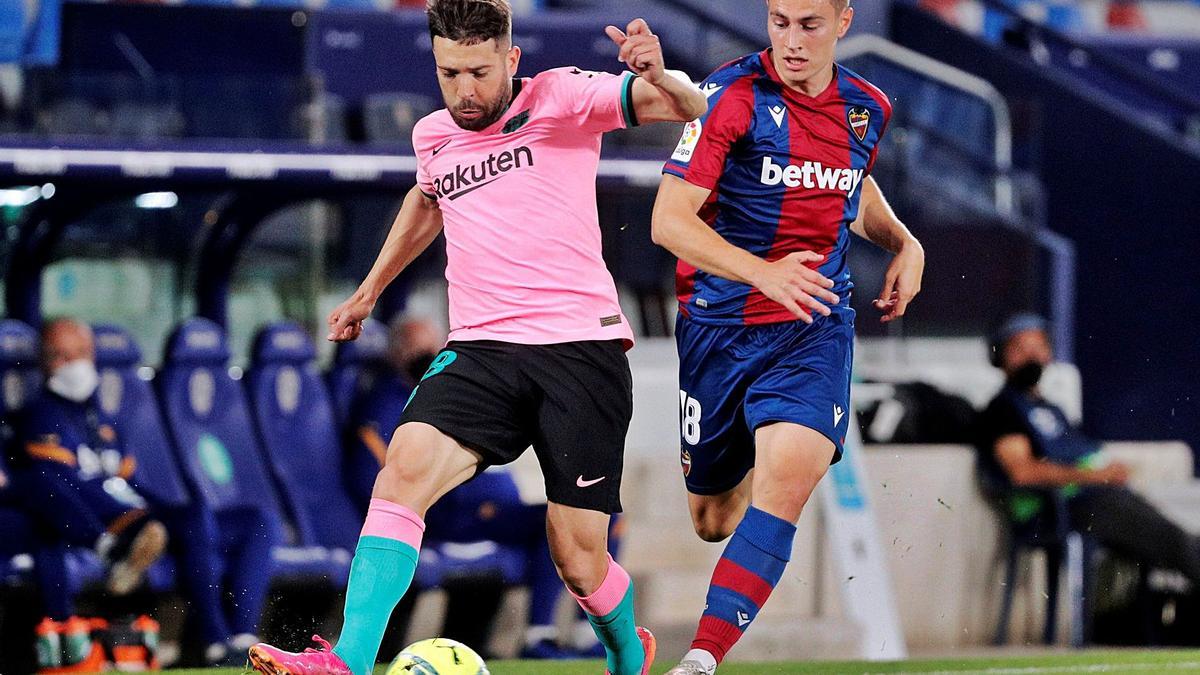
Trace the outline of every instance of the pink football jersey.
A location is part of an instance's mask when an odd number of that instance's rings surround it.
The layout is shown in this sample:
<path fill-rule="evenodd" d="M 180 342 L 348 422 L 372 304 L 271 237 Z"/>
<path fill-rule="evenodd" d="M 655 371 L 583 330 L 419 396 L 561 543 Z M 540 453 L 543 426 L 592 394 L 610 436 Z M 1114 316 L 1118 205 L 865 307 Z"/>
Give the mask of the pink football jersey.
<path fill-rule="evenodd" d="M 451 341 L 492 340 L 523 344 L 550 344 L 576 341 L 620 339 L 632 346 L 632 331 L 619 306 L 614 282 L 603 260 L 596 199 L 596 181 L 603 132 L 635 124 L 631 100 L 633 74 L 615 75 L 561 67 L 514 83 L 514 99 L 503 116 L 488 128 L 475 132 L 460 129 L 445 108 L 421 119 L 412 131 L 418 161 L 417 182 L 424 194 L 436 199 L 443 214 L 447 250 Z"/>

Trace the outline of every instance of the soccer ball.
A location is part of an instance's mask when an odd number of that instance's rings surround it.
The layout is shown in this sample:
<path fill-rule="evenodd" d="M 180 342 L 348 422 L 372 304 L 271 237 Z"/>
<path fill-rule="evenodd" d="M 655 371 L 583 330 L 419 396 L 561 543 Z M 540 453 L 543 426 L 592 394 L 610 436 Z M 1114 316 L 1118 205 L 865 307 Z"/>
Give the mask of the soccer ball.
<path fill-rule="evenodd" d="M 474 650 L 459 642 L 444 638 L 434 638 L 415 643 L 403 649 L 388 668 L 385 675 L 491 675 L 484 661 Z"/>

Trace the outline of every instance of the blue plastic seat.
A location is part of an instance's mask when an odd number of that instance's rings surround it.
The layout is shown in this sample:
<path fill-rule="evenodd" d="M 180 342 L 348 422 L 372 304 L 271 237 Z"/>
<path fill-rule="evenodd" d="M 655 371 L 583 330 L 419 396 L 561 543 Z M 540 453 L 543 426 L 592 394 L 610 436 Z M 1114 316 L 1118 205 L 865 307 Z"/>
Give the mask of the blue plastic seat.
<path fill-rule="evenodd" d="M 347 424 L 354 401 L 361 395 L 371 389 L 381 369 L 385 366 L 387 354 L 387 329 L 377 321 L 368 319 L 364 322 L 362 334 L 355 341 L 339 343 L 336 350 L 334 362 L 329 371 L 326 380 L 338 425 L 342 428 Z"/>
<path fill-rule="evenodd" d="M 246 381 L 258 431 L 267 459 L 279 477 L 279 488 L 290 519 L 296 525 L 299 543 L 354 551 L 362 521 L 343 486 L 343 455 L 330 397 L 315 363 L 316 350 L 311 337 L 299 326 L 291 322 L 265 327 L 255 339 L 251 366 Z"/>
<path fill-rule="evenodd" d="M 283 538 L 282 514 L 272 475 L 264 460 L 243 388 L 227 371 L 230 354 L 227 338 L 221 328 L 207 319 L 194 318 L 181 325 L 168 340 L 164 366 L 157 380 L 160 400 L 169 429 L 181 458 L 184 472 L 199 496 L 215 512 L 220 529 L 238 530 L 239 514 L 252 513 L 263 517 L 270 531 L 255 536 L 267 536 L 277 541 Z M 274 577 L 327 577 L 340 585 L 348 575 L 348 563 L 329 551 L 305 548 L 296 541 L 290 541 L 273 549 Z"/>
<path fill-rule="evenodd" d="M 0 323 L 0 472 L 4 477 L 0 491 L 0 536 L 4 541 L 0 558 L 0 579 L 26 580 L 32 560 L 26 554 L 30 553 L 29 539 L 32 534 L 28 517 L 16 508 L 10 489 L 12 476 L 5 463 L 14 443 L 16 416 L 40 386 L 41 378 L 38 366 L 38 337 L 35 331 L 24 323 L 10 319 L 2 319 Z M 20 560 L 14 561 L 12 556 L 21 556 Z"/>
<path fill-rule="evenodd" d="M 0 449 L 6 453 L 11 450 L 10 445 L 14 440 L 16 416 L 30 399 L 35 396 L 41 385 L 41 375 L 39 367 L 38 336 L 34 330 L 22 322 L 11 319 L 2 319 L 0 323 Z"/>
<path fill-rule="evenodd" d="M 12 477 L 7 467 L 2 454 L 0 454 L 0 582 L 7 580 L 19 580 L 27 569 L 29 561 L 28 555 L 34 549 L 34 526 L 29 517 L 8 501 L 7 495 Z M 20 560 L 13 560 L 18 556 L 22 556 Z"/>
<path fill-rule="evenodd" d="M 20 61 L 24 51 L 26 14 L 25 9 L 26 5 L 22 2 L 5 2 L 0 4 L 0 63 L 10 63 Z"/>
<path fill-rule="evenodd" d="M 181 474 L 149 379 L 139 375 L 142 357 L 139 347 L 124 329 L 111 325 L 96 325 L 94 329 L 96 349 L 96 365 L 101 377 L 98 397 L 100 412 L 110 419 L 124 443 L 124 447 L 136 458 L 137 464 L 133 479 L 137 489 L 156 503 L 174 506 L 188 505 L 192 499 Z"/>
<path fill-rule="evenodd" d="M 540 533 L 543 511 L 535 512 L 521 502 L 515 481 L 506 469 L 498 468 L 486 471 L 445 495 L 427 514 L 426 546 L 422 549 L 421 560 L 414 583 L 419 588 L 440 587 L 459 579 L 486 577 L 498 579 L 507 585 L 519 585 L 525 580 L 528 556 L 529 518 L 537 512 L 535 529 Z"/>
<path fill-rule="evenodd" d="M 226 371 L 230 353 L 225 334 L 215 323 L 197 318 L 185 322 L 169 337 L 163 368 L 156 381 L 165 419 L 182 461 L 182 467 L 205 502 L 219 514 L 241 509 L 279 513 L 277 500 L 257 444 L 242 387 Z"/>

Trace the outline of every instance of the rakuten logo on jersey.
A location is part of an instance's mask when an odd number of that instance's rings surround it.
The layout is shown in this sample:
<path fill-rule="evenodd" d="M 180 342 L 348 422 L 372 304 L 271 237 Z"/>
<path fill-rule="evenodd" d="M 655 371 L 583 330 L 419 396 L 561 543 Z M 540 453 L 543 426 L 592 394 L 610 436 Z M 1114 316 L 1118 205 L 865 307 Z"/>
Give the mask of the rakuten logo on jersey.
<path fill-rule="evenodd" d="M 454 200 L 498 180 L 511 171 L 534 165 L 533 153 L 529 147 L 523 146 L 513 150 L 509 150 L 497 155 L 493 154 L 473 165 L 457 165 L 453 171 L 434 179 L 433 184 L 436 195 L 439 199 L 444 198 Z"/>
<path fill-rule="evenodd" d="M 846 192 L 848 197 L 853 196 L 864 177 L 865 171 L 845 168 L 826 167 L 819 162 L 806 161 L 803 165 L 777 165 L 771 157 L 767 156 L 763 160 L 761 175 L 761 182 L 769 187 L 781 184 L 794 188 L 802 186 L 807 189 L 840 190 Z"/>

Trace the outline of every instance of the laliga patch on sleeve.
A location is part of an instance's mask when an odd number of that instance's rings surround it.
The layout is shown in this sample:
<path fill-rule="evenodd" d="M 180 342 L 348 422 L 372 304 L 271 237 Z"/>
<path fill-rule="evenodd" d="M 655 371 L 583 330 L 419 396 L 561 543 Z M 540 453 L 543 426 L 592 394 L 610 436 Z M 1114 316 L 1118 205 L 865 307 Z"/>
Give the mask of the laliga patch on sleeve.
<path fill-rule="evenodd" d="M 702 132 L 702 124 L 698 119 L 690 122 L 685 127 L 681 138 L 672 156 L 672 160 L 689 163 L 697 146 Z"/>

